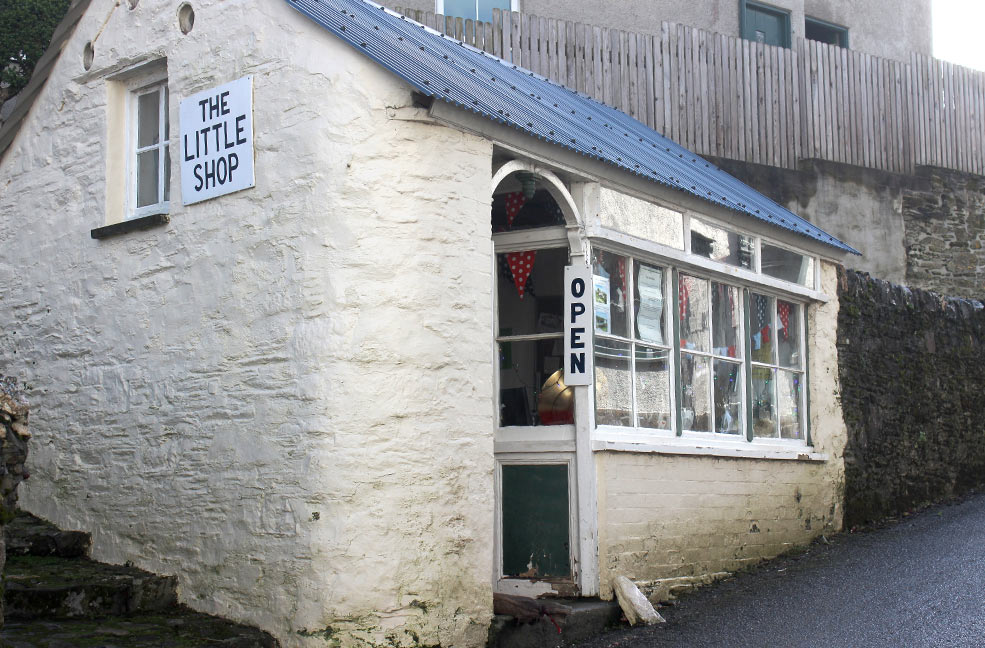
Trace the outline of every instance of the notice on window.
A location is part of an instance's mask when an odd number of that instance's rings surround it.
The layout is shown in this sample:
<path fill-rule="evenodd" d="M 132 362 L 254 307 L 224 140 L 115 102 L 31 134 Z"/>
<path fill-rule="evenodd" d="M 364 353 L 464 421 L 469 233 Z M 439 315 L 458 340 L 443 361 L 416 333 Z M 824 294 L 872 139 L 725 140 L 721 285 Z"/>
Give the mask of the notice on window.
<path fill-rule="evenodd" d="M 253 95 L 252 76 L 247 76 L 218 87 L 198 93 L 181 101 L 179 110 L 181 155 L 180 161 L 182 200 L 185 206 L 255 186 L 253 120 Z"/>
<path fill-rule="evenodd" d="M 597 275 L 593 275 L 593 293 L 595 320 L 595 331 L 601 333 L 611 333 L 611 328 L 610 281 L 608 277 Z"/>
<path fill-rule="evenodd" d="M 637 291 L 640 301 L 637 314 L 637 326 L 640 339 L 658 344 L 664 344 L 662 325 L 662 312 L 664 300 L 662 289 L 662 274 L 660 270 L 640 264 L 637 285 Z"/>
<path fill-rule="evenodd" d="M 563 381 L 567 386 L 591 384 L 593 377 L 593 338 L 592 334 L 593 302 L 593 287 L 591 269 L 586 265 L 565 266 L 564 273 L 565 288 L 564 297 L 564 352 Z"/>

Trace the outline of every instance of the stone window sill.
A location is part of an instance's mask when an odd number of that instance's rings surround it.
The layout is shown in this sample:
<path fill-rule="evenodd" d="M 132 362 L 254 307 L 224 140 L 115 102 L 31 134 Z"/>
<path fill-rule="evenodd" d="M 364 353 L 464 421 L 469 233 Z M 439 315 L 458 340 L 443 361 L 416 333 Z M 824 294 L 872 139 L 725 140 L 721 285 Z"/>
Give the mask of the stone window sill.
<path fill-rule="evenodd" d="M 828 460 L 828 454 L 814 452 L 812 447 L 781 444 L 755 443 L 741 444 L 714 443 L 692 440 L 683 440 L 679 441 L 667 438 L 648 441 L 627 441 L 596 439 L 591 442 L 594 451 L 623 451 L 672 455 L 705 456 L 731 458 L 817 462 L 824 462 Z"/>
<path fill-rule="evenodd" d="M 162 214 L 153 214 L 100 227 L 91 230 L 90 234 L 92 239 L 103 239 L 131 232 L 149 229 L 154 227 L 166 225 L 170 222 L 169 214 L 164 213 Z"/>

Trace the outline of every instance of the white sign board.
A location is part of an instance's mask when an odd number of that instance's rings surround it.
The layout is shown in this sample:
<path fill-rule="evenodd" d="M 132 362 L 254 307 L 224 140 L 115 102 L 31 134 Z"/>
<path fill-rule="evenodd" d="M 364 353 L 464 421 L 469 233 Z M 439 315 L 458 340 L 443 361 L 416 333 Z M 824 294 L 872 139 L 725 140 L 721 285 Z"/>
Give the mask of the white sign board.
<path fill-rule="evenodd" d="M 565 288 L 564 297 L 564 384 L 570 386 L 591 384 L 593 379 L 593 279 L 591 269 L 588 265 L 565 266 L 564 273 Z"/>
<path fill-rule="evenodd" d="M 181 157 L 180 173 L 183 205 L 188 205 L 255 186 L 252 100 L 253 99 L 252 76 L 247 76 L 218 87 L 198 93 L 181 101 L 179 114 L 180 122 Z"/>

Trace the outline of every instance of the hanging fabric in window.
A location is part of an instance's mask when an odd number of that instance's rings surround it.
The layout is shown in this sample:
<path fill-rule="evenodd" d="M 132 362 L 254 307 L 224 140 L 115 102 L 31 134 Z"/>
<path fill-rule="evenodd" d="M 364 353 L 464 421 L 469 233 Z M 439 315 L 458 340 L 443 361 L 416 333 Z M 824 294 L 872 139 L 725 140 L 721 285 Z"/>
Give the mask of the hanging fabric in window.
<path fill-rule="evenodd" d="M 784 340 L 788 337 L 789 320 L 790 312 L 790 305 L 782 302 L 778 302 L 778 315 L 781 326 L 781 335 Z"/>
<path fill-rule="evenodd" d="M 506 258 L 510 268 L 520 299 L 524 298 L 527 283 L 533 267 L 536 252 L 532 250 L 531 251 L 515 252 L 507 253 Z"/>

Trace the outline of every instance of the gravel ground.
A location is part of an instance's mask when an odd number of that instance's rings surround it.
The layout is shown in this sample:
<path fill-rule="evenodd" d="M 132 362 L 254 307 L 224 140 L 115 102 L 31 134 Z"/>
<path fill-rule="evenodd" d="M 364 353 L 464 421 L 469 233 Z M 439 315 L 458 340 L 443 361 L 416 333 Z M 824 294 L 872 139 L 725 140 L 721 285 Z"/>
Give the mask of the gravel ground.
<path fill-rule="evenodd" d="M 613 631 L 578 645 L 582 648 L 731 647 L 767 648 L 854 647 L 985 647 L 985 493 L 978 493 L 952 503 L 935 506 L 881 528 L 831 537 L 830 544 L 816 543 L 801 555 L 781 558 L 685 597 L 674 605 L 659 609 L 668 622 L 654 627 Z"/>

